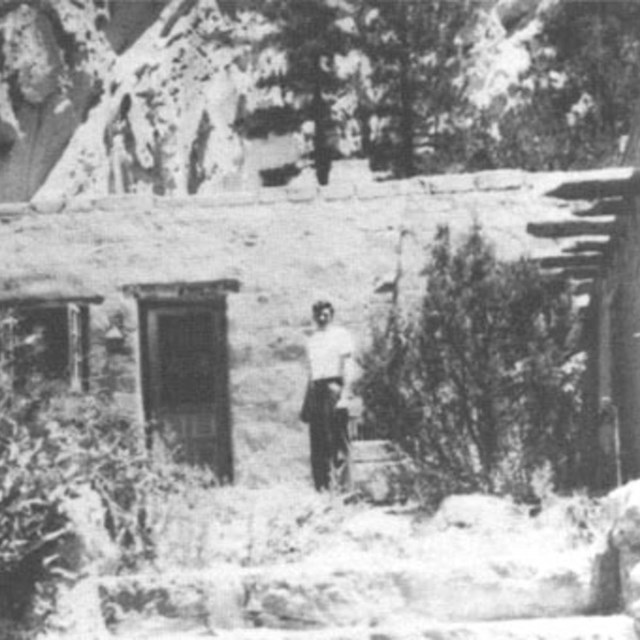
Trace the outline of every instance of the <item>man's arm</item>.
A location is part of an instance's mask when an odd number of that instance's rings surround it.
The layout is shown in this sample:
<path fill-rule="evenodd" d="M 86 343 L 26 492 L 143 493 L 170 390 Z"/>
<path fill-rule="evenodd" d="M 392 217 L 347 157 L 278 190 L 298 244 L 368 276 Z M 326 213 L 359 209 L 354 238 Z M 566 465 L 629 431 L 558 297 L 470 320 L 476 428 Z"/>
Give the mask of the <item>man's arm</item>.
<path fill-rule="evenodd" d="M 343 379 L 343 384 L 340 396 L 337 405 L 338 408 L 348 408 L 351 399 L 353 395 L 353 388 L 355 373 L 354 346 L 351 337 L 347 333 L 345 341 L 345 351 L 341 357 L 340 364 L 341 375 Z"/>

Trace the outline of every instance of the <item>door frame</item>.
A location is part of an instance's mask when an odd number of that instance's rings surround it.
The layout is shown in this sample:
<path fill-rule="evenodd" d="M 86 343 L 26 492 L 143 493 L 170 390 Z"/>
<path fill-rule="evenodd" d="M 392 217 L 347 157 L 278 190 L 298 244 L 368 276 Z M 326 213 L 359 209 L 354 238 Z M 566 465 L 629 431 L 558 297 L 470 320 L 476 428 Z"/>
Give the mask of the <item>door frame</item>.
<path fill-rule="evenodd" d="M 214 331 L 215 347 L 211 350 L 219 358 L 217 389 L 219 393 L 214 405 L 214 418 L 216 425 L 217 451 L 213 469 L 221 483 L 229 483 L 233 481 L 234 472 L 233 463 L 232 424 L 229 379 L 229 360 L 227 306 L 226 296 L 222 294 L 217 296 L 202 298 L 168 298 L 138 299 L 138 316 L 141 383 L 143 413 L 145 421 L 145 439 L 148 450 L 153 448 L 153 432 L 150 422 L 153 405 L 153 398 L 150 349 L 148 330 L 148 318 L 150 312 L 164 309 L 179 308 L 183 310 L 208 310 L 219 315 L 219 332 Z"/>

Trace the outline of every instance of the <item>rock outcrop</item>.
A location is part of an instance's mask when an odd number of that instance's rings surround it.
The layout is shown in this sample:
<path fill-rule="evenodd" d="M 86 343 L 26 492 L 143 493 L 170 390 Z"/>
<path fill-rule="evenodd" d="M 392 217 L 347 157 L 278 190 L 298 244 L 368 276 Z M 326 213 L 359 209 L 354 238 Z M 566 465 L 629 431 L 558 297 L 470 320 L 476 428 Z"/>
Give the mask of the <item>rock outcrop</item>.
<path fill-rule="evenodd" d="M 637 627 L 640 628 L 640 481 L 634 481 L 614 491 L 608 498 L 608 503 L 612 525 L 611 529 L 610 540 L 612 546 L 619 553 L 620 590 L 622 603 L 627 613 L 635 618 Z"/>
<path fill-rule="evenodd" d="M 104 78 L 106 90 L 101 101 L 81 126 L 59 164 L 39 192 L 38 198 L 90 194 L 145 192 L 159 194 L 201 194 L 216 190 L 236 188 L 243 183 L 244 146 L 233 125 L 245 101 L 250 82 L 246 66 L 251 64 L 251 43 L 260 26 L 250 17 L 246 21 L 234 20 L 219 10 L 216 0 L 180 1 L 170 3 L 134 45 L 119 56 Z"/>
<path fill-rule="evenodd" d="M 22 201 L 31 198 L 60 159 L 73 135 L 102 97 L 117 54 L 127 49 L 154 20 L 165 2 L 161 0 L 138 0 L 134 2 L 95 0 L 11 0 L 0 6 L 0 201 Z"/>
<path fill-rule="evenodd" d="M 27 201 L 38 191 L 38 199 L 129 192 L 149 192 L 175 195 L 252 188 L 260 181 L 260 172 L 297 163 L 303 150 L 302 141 L 286 136 L 244 140 L 234 128 L 235 119 L 259 100 L 270 99 L 256 89 L 256 81 L 270 61 L 257 56 L 255 45 L 271 27 L 249 12 L 230 15 L 217 0 L 113 0 L 10 0 L 0 10 L 0 201 Z M 531 62 L 530 50 L 552 0 L 526 3 L 514 0 L 487 2 L 477 20 L 461 38 L 474 52 L 464 72 L 472 101 L 485 108 L 497 100 L 503 109 L 504 94 Z"/>
<path fill-rule="evenodd" d="M 100 92 L 99 70 L 109 64 L 110 48 L 97 27 L 99 11 L 94 1 L 73 2 L 66 0 L 55 2 L 35 2 L 15 0 L 0 7 L 0 141 L 0 200 L 9 201 L 28 200 L 46 178 L 89 108 Z"/>

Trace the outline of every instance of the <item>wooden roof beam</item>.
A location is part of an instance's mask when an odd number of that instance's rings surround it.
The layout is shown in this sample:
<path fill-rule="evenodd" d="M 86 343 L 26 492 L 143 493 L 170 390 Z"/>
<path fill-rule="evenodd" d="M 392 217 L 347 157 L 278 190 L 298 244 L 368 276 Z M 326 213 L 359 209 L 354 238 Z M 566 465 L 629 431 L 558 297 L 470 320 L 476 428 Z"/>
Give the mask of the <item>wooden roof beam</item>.
<path fill-rule="evenodd" d="M 6 294 L 3 292 L 0 296 L 0 308 L 15 307 L 41 307 L 45 306 L 54 307 L 69 304 L 90 305 L 97 305 L 104 303 L 104 297 L 97 295 L 70 295 L 51 293 L 53 294 L 27 294 L 23 295 L 17 294 Z"/>
<path fill-rule="evenodd" d="M 544 279 L 555 282 L 568 282 L 571 289 L 571 295 L 577 296 L 580 295 L 592 295 L 595 281 L 593 277 L 586 277 L 583 268 L 576 274 L 580 277 L 567 277 L 565 270 L 544 270 L 541 274 Z M 586 273 L 587 276 L 590 274 Z"/>
<path fill-rule="evenodd" d="M 527 225 L 527 232 L 535 237 L 546 238 L 559 238 L 586 235 L 611 235 L 615 229 L 615 219 L 605 221 L 588 219 L 566 219 L 561 221 L 541 222 L 532 222 Z"/>
<path fill-rule="evenodd" d="M 630 215 L 633 211 L 633 203 L 625 198 L 608 198 L 599 201 L 592 206 L 586 209 L 581 209 L 573 211 L 573 215 L 580 217 L 608 216 L 611 215 L 615 216 L 620 215 Z"/>
<path fill-rule="evenodd" d="M 125 295 L 141 300 L 168 300 L 191 299 L 200 299 L 204 300 L 226 294 L 239 292 L 241 284 L 239 280 L 232 278 L 223 278 L 218 280 L 204 281 L 187 281 L 129 284 L 121 287 Z"/>
<path fill-rule="evenodd" d="M 569 245 L 562 248 L 562 252 L 572 254 L 590 252 L 598 252 L 602 254 L 607 254 L 610 249 L 610 240 L 606 239 L 591 239 L 589 240 L 578 240 Z"/>
<path fill-rule="evenodd" d="M 571 267 L 601 267 L 604 263 L 604 258 L 602 254 L 596 253 L 584 254 L 561 255 L 544 257 L 536 259 L 536 261 L 542 269 L 549 269 Z"/>
<path fill-rule="evenodd" d="M 567 176 L 567 180 L 551 191 L 547 193 L 548 196 L 571 200 L 591 200 L 614 197 L 629 196 L 640 193 L 640 175 L 632 168 L 619 168 L 613 169 L 586 171 Z"/>
<path fill-rule="evenodd" d="M 557 268 L 549 271 L 545 274 L 549 277 L 572 280 L 595 280 L 601 276 L 601 270 L 599 267 L 585 266 L 571 266 L 573 267 Z"/>

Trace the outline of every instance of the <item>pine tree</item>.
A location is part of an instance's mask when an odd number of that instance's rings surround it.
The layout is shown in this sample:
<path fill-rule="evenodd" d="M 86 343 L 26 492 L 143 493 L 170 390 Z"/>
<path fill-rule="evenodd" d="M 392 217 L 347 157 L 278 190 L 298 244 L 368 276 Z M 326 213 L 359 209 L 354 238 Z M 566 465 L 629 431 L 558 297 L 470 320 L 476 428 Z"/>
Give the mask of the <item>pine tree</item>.
<path fill-rule="evenodd" d="M 242 123 L 246 134 L 250 136 L 264 136 L 271 132 L 283 133 L 295 131 L 306 121 L 313 122 L 313 144 L 312 159 L 318 183 L 324 185 L 328 184 L 332 160 L 336 153 L 336 124 L 332 111 L 332 106 L 338 92 L 345 83 L 336 72 L 336 56 L 347 52 L 351 37 L 340 24 L 340 20 L 346 16 L 345 7 L 329 0 L 265 0 L 258 8 L 268 20 L 275 24 L 276 30 L 260 44 L 264 49 L 270 47 L 285 54 L 287 67 L 283 72 L 273 73 L 259 80 L 258 86 L 265 89 L 278 89 L 282 98 L 282 104 L 259 109 L 247 115 Z"/>
<path fill-rule="evenodd" d="M 387 165 L 397 177 L 405 177 L 437 168 L 427 157 L 442 151 L 451 128 L 454 109 L 462 98 L 463 90 L 454 80 L 460 69 L 462 53 L 457 34 L 471 17 L 472 1 L 428 0 L 363 0 L 360 15 L 363 51 L 371 61 L 372 73 L 370 78 L 373 100 L 373 113 L 382 125 L 373 148 L 372 165 Z"/>

